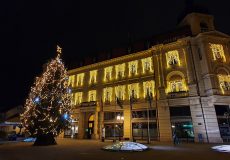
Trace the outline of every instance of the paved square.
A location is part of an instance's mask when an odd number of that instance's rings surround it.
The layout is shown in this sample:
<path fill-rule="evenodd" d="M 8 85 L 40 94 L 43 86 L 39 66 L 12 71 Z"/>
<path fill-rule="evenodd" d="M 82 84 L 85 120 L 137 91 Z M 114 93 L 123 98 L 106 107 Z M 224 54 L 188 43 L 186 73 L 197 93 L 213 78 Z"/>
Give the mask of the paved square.
<path fill-rule="evenodd" d="M 142 152 L 131 152 L 127 153 L 123 152 L 110 152 L 101 150 L 102 147 L 109 144 L 112 144 L 112 142 L 101 142 L 94 140 L 83 140 L 61 139 L 57 139 L 58 145 L 41 147 L 36 146 L 32 146 L 32 143 L 27 143 L 23 142 L 15 143 L 4 144 L 0 145 L 0 160 L 230 160 L 230 153 L 221 153 L 211 150 L 211 148 L 215 144 L 181 144 L 177 146 L 173 146 L 172 144 L 160 143 L 159 142 L 151 144 L 150 150 Z"/>

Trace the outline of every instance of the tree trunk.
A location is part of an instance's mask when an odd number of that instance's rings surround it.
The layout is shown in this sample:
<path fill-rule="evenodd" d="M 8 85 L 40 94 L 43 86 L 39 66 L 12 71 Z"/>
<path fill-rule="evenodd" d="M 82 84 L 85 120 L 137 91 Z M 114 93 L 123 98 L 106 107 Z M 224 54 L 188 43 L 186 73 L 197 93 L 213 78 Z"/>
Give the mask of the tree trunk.
<path fill-rule="evenodd" d="M 36 138 L 36 142 L 35 140 L 34 146 L 43 146 L 52 145 L 56 145 L 57 144 L 54 138 L 54 135 L 51 133 L 46 134 L 38 135 Z"/>

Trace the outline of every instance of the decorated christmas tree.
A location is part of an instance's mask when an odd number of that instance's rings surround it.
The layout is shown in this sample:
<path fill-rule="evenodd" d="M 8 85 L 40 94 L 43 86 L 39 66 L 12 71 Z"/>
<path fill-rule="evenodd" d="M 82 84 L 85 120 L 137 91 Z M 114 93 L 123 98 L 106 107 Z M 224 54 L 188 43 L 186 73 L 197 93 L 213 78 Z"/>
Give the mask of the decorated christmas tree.
<path fill-rule="evenodd" d="M 71 88 L 68 87 L 68 79 L 67 72 L 62 61 L 60 57 L 62 52 L 61 48 L 57 45 L 57 57 L 46 64 L 44 71 L 40 77 L 36 77 L 34 84 L 31 88 L 29 95 L 25 103 L 25 110 L 21 117 L 22 123 L 26 130 L 31 136 L 36 137 L 36 141 L 35 141 L 34 145 L 49 145 L 56 144 L 54 137 L 61 133 L 69 124 L 70 118 L 69 116 L 71 111 Z"/>

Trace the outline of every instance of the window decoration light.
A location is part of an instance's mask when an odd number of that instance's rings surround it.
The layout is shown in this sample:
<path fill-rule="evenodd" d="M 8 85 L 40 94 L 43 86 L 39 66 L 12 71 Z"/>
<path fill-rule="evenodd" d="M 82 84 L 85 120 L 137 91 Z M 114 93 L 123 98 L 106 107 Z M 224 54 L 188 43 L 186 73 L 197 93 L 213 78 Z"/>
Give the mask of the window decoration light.
<path fill-rule="evenodd" d="M 126 86 L 124 85 L 118 85 L 120 86 L 116 86 L 115 89 L 115 95 L 118 99 L 119 97 L 119 100 L 125 100 L 125 92 Z"/>
<path fill-rule="evenodd" d="M 112 66 L 104 68 L 104 81 L 107 82 L 111 80 L 112 80 L 112 71 L 113 67 Z"/>
<path fill-rule="evenodd" d="M 81 92 L 76 92 L 74 95 L 74 104 L 77 105 L 82 103 L 82 97 L 83 93 Z"/>
<path fill-rule="evenodd" d="M 108 88 L 104 88 L 103 91 L 103 98 L 104 102 L 111 102 L 112 100 L 112 94 L 113 88 L 111 87 L 106 87 Z"/>
<path fill-rule="evenodd" d="M 167 91 L 165 92 L 170 93 L 177 92 L 188 91 L 187 85 L 186 84 L 185 79 L 177 79 L 175 80 L 169 81 L 168 84 Z"/>
<path fill-rule="evenodd" d="M 132 83 L 134 84 L 129 84 L 128 86 L 128 90 L 129 98 L 132 97 L 138 99 L 139 97 L 139 83 Z"/>
<path fill-rule="evenodd" d="M 143 82 L 144 96 L 145 99 L 147 96 L 147 95 L 151 95 L 151 93 L 154 97 L 155 93 L 155 82 L 153 80 L 149 81 Z"/>
<path fill-rule="evenodd" d="M 97 81 L 97 70 L 92 70 L 94 71 L 90 71 L 90 79 L 89 84 L 95 84 Z"/>
<path fill-rule="evenodd" d="M 116 74 L 116 79 L 121 78 L 123 78 L 125 75 L 125 63 L 121 64 L 115 66 Z"/>
<path fill-rule="evenodd" d="M 142 62 L 142 66 L 143 74 L 145 74 L 147 72 L 153 72 L 152 61 L 152 57 L 148 57 L 146 58 L 145 58 L 141 60 Z"/>
<path fill-rule="evenodd" d="M 68 86 L 73 87 L 75 87 L 74 82 L 75 84 L 75 75 L 71 75 L 70 77 L 69 75 L 68 82 Z"/>
<path fill-rule="evenodd" d="M 90 90 L 88 93 L 88 99 L 89 103 L 91 101 L 96 101 L 96 90 Z"/>
<path fill-rule="evenodd" d="M 214 44 L 210 43 L 210 47 L 213 55 L 213 59 L 216 60 L 223 60 L 221 61 L 226 62 L 226 60 L 224 52 L 223 45 L 219 44 Z"/>
<path fill-rule="evenodd" d="M 138 61 L 136 60 L 134 61 L 128 62 L 129 70 L 129 76 L 136 75 L 139 73 L 137 72 L 138 66 Z"/>
<path fill-rule="evenodd" d="M 168 51 L 166 54 L 167 68 L 168 68 L 173 65 L 179 65 L 180 67 L 180 63 L 179 54 L 177 50 L 171 50 L 173 51 Z"/>
<path fill-rule="evenodd" d="M 79 86 L 77 87 L 82 86 L 83 86 L 84 74 L 85 73 L 79 73 L 81 74 L 77 74 L 77 79 L 76 86 Z"/>
<path fill-rule="evenodd" d="M 219 84 L 222 94 L 226 93 L 224 92 L 226 91 L 230 91 L 230 75 L 223 75 L 219 74 L 218 76 Z"/>

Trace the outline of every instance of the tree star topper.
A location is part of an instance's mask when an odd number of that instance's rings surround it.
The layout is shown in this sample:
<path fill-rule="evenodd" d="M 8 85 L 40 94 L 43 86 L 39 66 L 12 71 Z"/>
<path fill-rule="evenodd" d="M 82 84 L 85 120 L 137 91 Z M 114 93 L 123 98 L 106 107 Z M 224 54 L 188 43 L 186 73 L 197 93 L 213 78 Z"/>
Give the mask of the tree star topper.
<path fill-rule="evenodd" d="M 62 49 L 58 44 L 57 46 L 57 53 L 60 54 L 62 53 Z"/>

